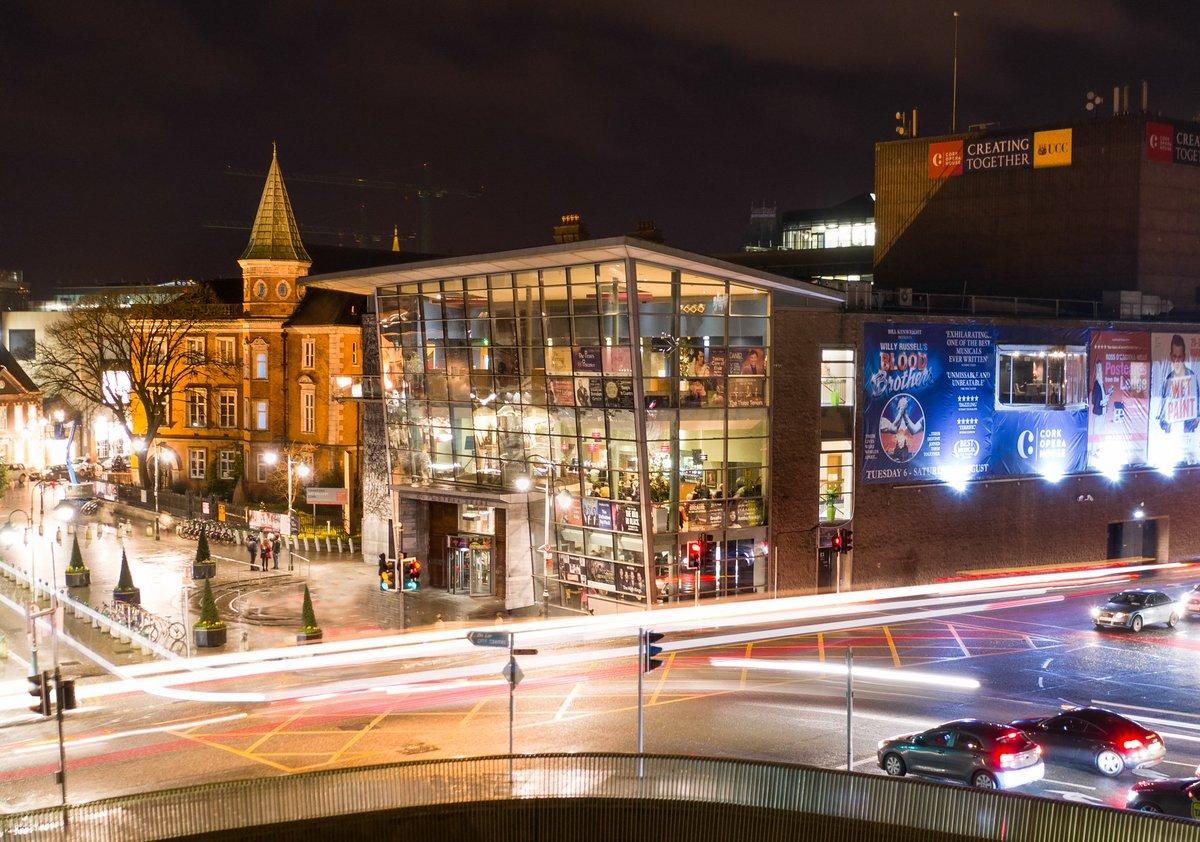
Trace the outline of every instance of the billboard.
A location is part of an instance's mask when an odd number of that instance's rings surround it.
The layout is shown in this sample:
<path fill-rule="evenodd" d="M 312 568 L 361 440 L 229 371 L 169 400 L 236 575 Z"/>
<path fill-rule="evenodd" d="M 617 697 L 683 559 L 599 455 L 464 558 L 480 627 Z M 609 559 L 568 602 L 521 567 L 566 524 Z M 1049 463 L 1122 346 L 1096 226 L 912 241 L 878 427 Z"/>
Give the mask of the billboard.
<path fill-rule="evenodd" d="M 1032 164 L 1032 139 L 1027 133 L 1007 136 L 981 138 L 965 141 L 964 172 L 990 171 L 1008 169 L 1029 168 Z"/>
<path fill-rule="evenodd" d="M 1089 427 L 1088 434 L 1088 468 L 1107 473 L 1126 465 L 1143 464 L 1147 461 L 1149 424 L 1151 336 L 1144 332 L 1096 331 L 1091 334 L 1089 345 L 1089 364 L 1090 382 L 1088 396 Z"/>
<path fill-rule="evenodd" d="M 954 140 L 929 143 L 928 151 L 928 178 L 941 178 L 961 175 L 963 171 L 963 140 Z"/>
<path fill-rule="evenodd" d="M 1034 169 L 1051 167 L 1068 166 L 1072 164 L 1072 147 L 1073 133 L 1071 128 L 1060 129 L 1035 132 L 1033 136 L 1033 165 Z"/>
<path fill-rule="evenodd" d="M 947 469 L 974 474 L 987 469 L 983 459 L 989 453 L 994 399 L 995 350 L 992 329 L 988 326 L 872 323 L 864 325 L 865 396 L 863 454 L 865 482 L 896 482 L 942 478 Z"/>
<path fill-rule="evenodd" d="M 1153 333 L 1151 337 L 1151 353 L 1152 367 L 1149 410 L 1149 463 L 1158 467 L 1169 467 L 1179 464 L 1194 465 L 1200 463 L 1200 450 L 1197 446 L 1197 429 L 1200 424 L 1200 381 L 1197 370 L 1200 359 L 1200 334 Z"/>

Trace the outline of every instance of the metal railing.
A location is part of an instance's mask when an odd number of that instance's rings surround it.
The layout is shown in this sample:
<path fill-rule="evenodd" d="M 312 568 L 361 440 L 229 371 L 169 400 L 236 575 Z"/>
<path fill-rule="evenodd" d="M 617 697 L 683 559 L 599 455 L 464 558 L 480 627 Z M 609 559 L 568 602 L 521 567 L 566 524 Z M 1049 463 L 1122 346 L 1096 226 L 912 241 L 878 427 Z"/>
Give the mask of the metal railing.
<path fill-rule="evenodd" d="M 65 808 L 65 815 L 60 807 L 0 816 L 0 836 L 33 840 L 134 840 L 228 832 L 236 829 L 420 807 L 534 799 L 579 800 L 577 819 L 582 823 L 596 817 L 597 804 L 613 799 L 686 803 L 701 811 L 733 806 L 811 817 L 804 834 L 791 833 L 789 840 L 825 840 L 831 818 L 877 829 L 872 839 L 911 839 L 913 829 L 1004 842 L 1094 842 L 1098 840 L 1200 842 L 1200 824 L 1114 809 L 1012 794 L 777 763 L 682 756 L 611 754 L 552 754 L 419 761 L 218 783 L 107 799 Z M 895 834 L 879 835 L 881 827 Z"/>

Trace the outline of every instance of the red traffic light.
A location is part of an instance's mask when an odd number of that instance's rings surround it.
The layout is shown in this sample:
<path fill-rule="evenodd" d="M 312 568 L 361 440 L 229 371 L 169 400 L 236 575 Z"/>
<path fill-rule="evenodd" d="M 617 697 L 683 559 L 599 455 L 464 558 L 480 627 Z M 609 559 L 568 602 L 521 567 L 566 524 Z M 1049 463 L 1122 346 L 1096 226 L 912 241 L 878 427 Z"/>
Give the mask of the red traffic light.
<path fill-rule="evenodd" d="M 702 550 L 702 544 L 698 541 L 693 541 L 688 544 L 689 555 L 698 557 Z"/>
<path fill-rule="evenodd" d="M 832 546 L 834 550 L 839 552 L 844 549 L 844 539 L 843 532 L 840 528 L 834 531 L 832 538 Z"/>

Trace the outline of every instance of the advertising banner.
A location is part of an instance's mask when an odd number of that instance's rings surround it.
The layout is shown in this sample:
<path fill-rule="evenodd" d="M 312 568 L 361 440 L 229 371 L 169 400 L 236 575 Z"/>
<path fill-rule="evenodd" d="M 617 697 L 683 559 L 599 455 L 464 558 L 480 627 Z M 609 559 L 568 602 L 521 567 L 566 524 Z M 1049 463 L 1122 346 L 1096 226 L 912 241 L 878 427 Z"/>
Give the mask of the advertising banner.
<path fill-rule="evenodd" d="M 587 585 L 597 590 L 616 591 L 614 562 L 608 560 L 594 559 L 586 559 Z"/>
<path fill-rule="evenodd" d="M 955 140 L 930 143 L 928 149 L 928 177 L 934 179 L 963 175 L 963 140 Z"/>
<path fill-rule="evenodd" d="M 968 173 L 974 172 L 1013 169 L 1028 169 L 1032 164 L 1032 141 L 1028 134 L 969 139 L 965 143 L 964 171 Z"/>
<path fill-rule="evenodd" d="M 868 323 L 864 327 L 864 359 L 865 393 L 863 457 L 863 477 L 866 482 L 897 482 L 943 478 L 946 470 L 964 473 L 967 477 L 986 472 L 994 407 L 995 351 L 992 328 L 986 326 L 958 325 Z"/>
<path fill-rule="evenodd" d="M 617 592 L 634 596 L 645 596 L 646 592 L 645 573 L 644 569 L 639 566 L 618 563 L 615 567 L 616 576 L 615 583 Z"/>
<path fill-rule="evenodd" d="M 1149 413 L 1149 463 L 1156 466 L 1193 465 L 1200 463 L 1197 439 L 1197 428 L 1200 424 L 1200 382 L 1196 371 L 1200 358 L 1200 334 L 1153 333 L 1151 337 L 1152 368 Z"/>
<path fill-rule="evenodd" d="M 1151 349 L 1149 333 L 1141 332 L 1095 331 L 1091 336 L 1089 350 L 1090 381 L 1089 394 L 1088 468 L 1104 472 L 1116 470 L 1125 465 L 1145 464 L 1147 457 L 1149 414 Z"/>
<path fill-rule="evenodd" d="M 1150 121 L 1146 125 L 1146 155 L 1148 160 L 1170 163 L 1174 161 L 1173 138 L 1175 128 L 1171 124 Z"/>
<path fill-rule="evenodd" d="M 1033 165 L 1034 169 L 1051 167 L 1068 166 L 1072 164 L 1072 145 L 1073 133 L 1071 128 L 1035 132 L 1033 138 Z"/>
<path fill-rule="evenodd" d="M 990 471 L 993 475 L 1017 475 L 1040 474 L 1058 479 L 1066 474 L 1084 470 L 1086 466 L 1088 427 L 1088 414 L 1085 408 L 1057 410 L 1020 410 L 1006 409 L 995 414 Z"/>

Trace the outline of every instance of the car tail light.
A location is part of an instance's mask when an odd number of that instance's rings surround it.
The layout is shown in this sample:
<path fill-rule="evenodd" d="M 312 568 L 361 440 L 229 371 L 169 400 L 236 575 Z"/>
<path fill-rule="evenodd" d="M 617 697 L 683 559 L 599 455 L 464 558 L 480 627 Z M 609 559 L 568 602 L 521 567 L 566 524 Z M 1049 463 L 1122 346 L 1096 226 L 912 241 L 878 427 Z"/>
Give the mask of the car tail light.
<path fill-rule="evenodd" d="M 1041 746 L 1035 744 L 1033 749 L 1035 753 L 1039 756 L 1043 755 L 1043 750 Z"/>
<path fill-rule="evenodd" d="M 1126 749 L 1138 749 L 1143 747 L 1143 742 L 1139 739 L 1130 739 L 1123 742 L 1122 746 Z"/>
<path fill-rule="evenodd" d="M 1017 755 L 1010 753 L 1003 753 L 999 755 L 998 761 L 1000 766 L 1005 767 L 1010 766 L 1017 760 Z"/>

